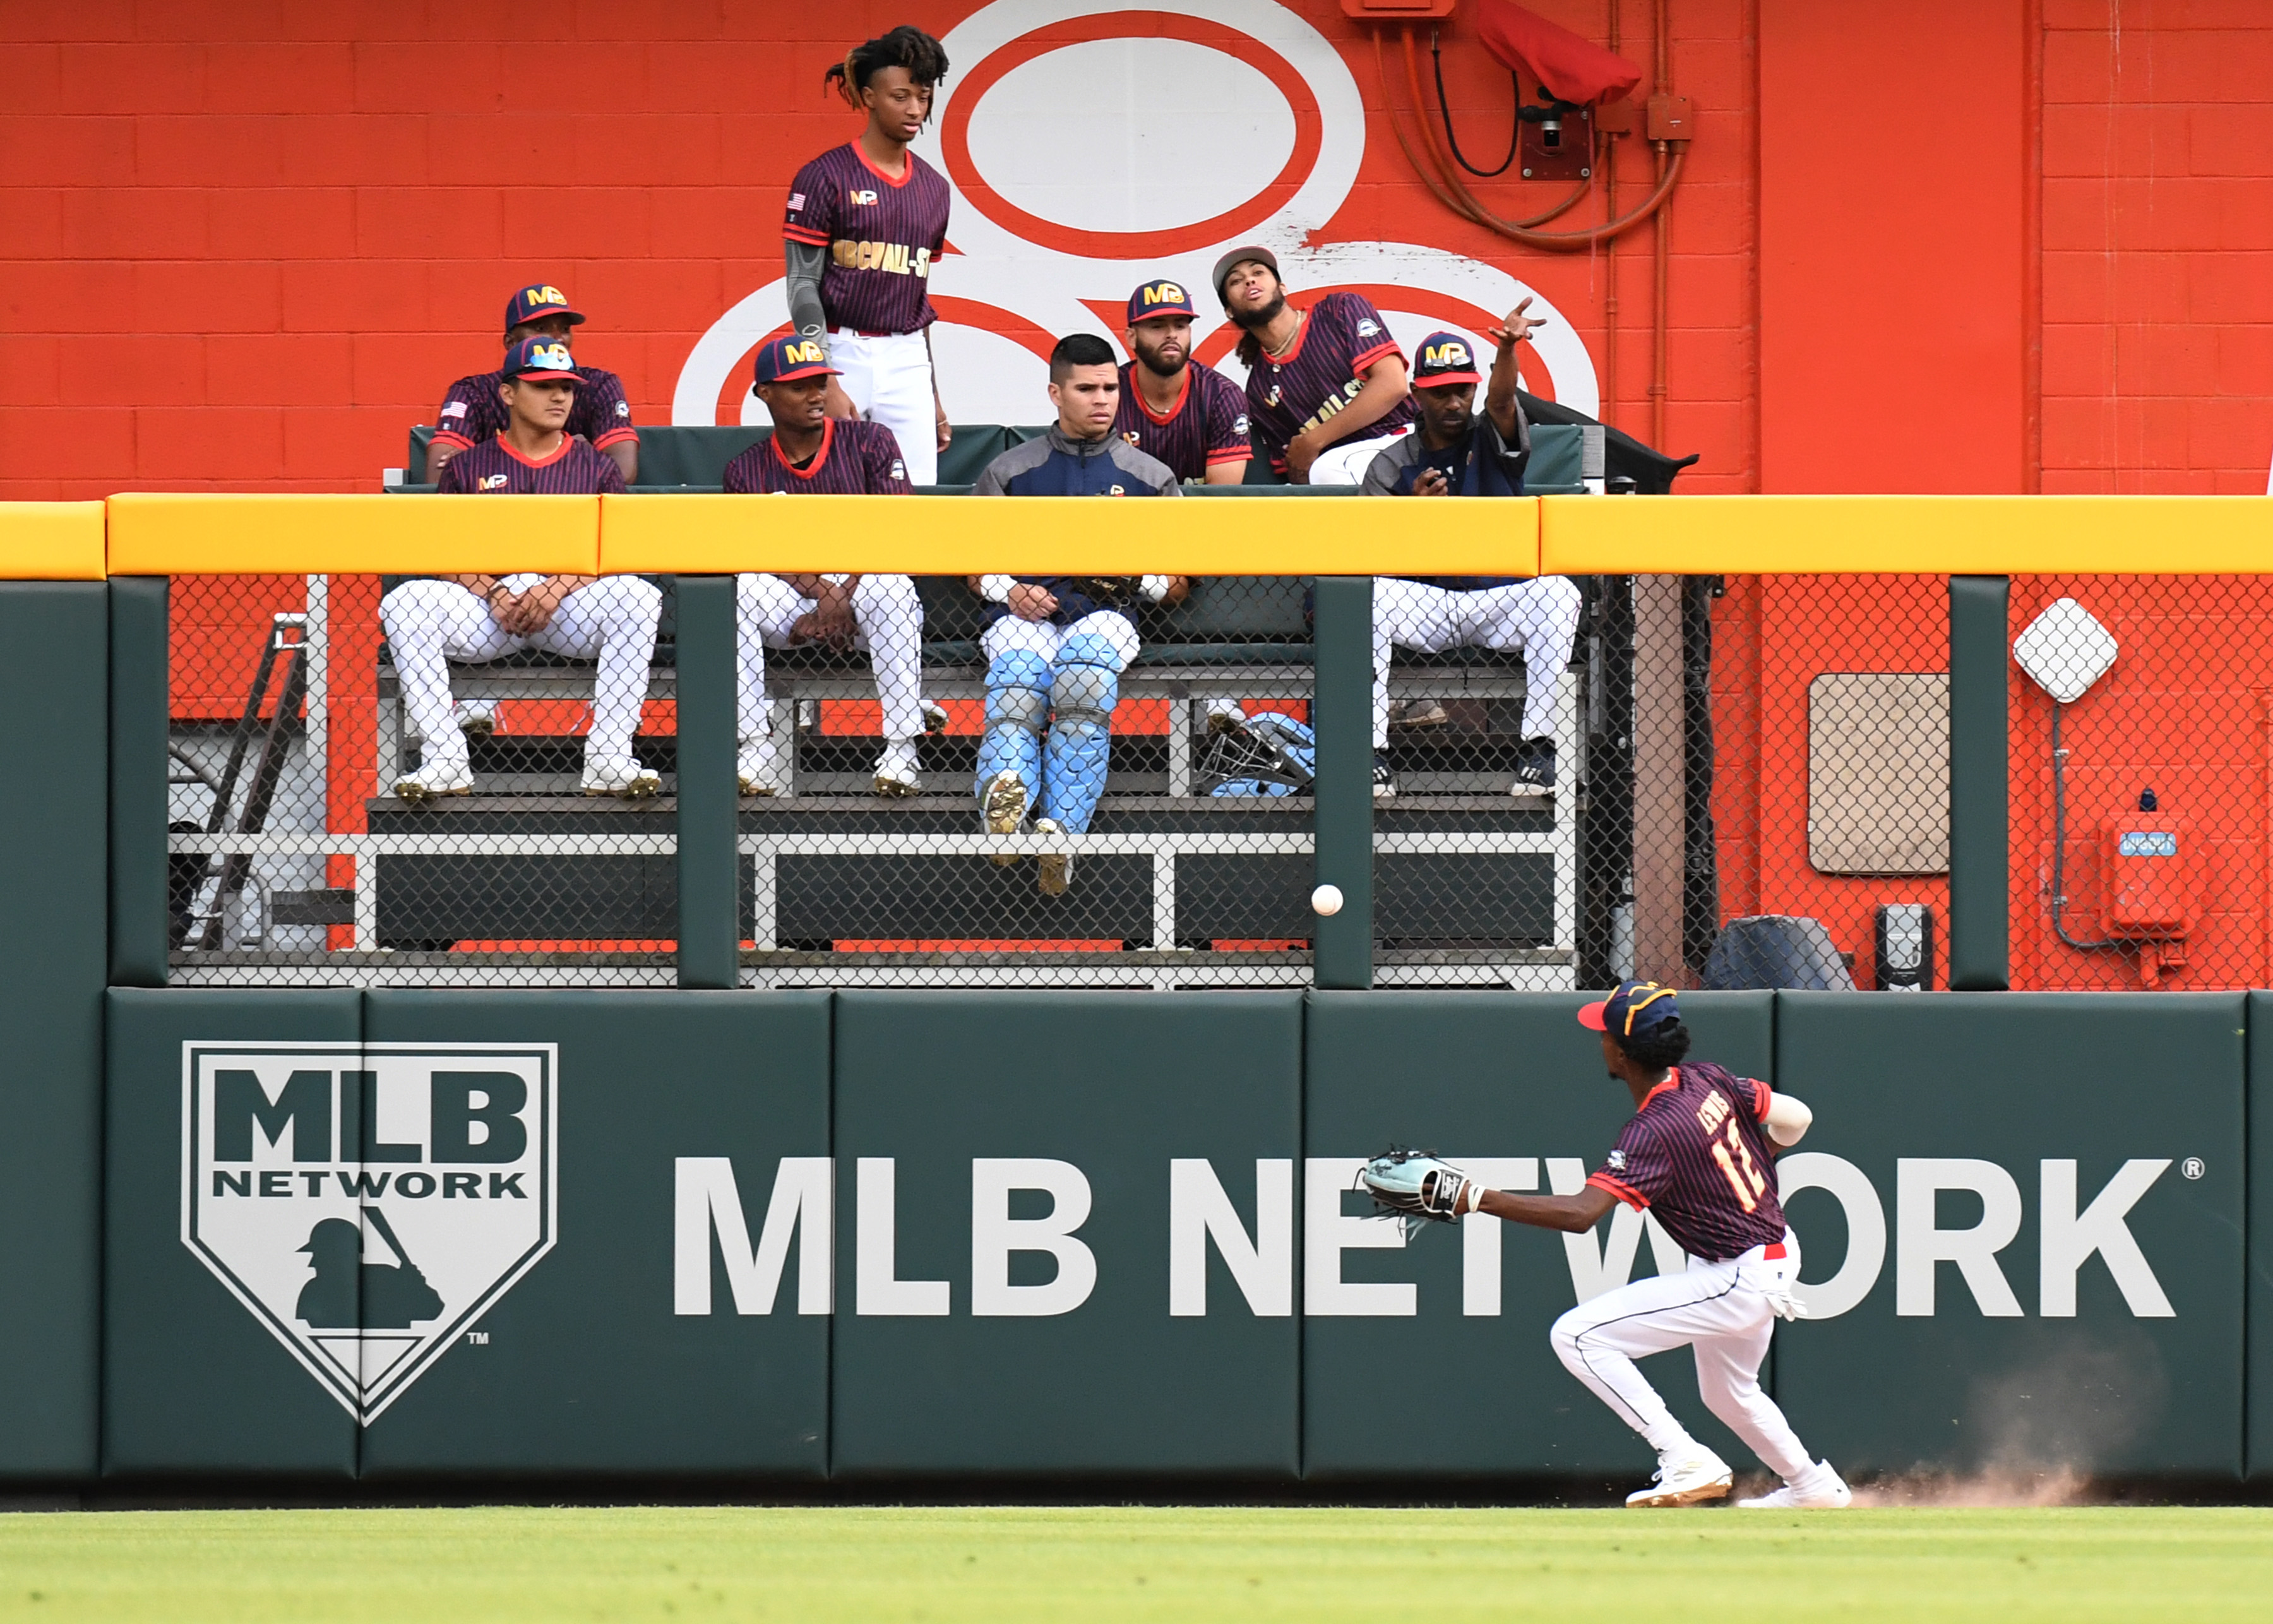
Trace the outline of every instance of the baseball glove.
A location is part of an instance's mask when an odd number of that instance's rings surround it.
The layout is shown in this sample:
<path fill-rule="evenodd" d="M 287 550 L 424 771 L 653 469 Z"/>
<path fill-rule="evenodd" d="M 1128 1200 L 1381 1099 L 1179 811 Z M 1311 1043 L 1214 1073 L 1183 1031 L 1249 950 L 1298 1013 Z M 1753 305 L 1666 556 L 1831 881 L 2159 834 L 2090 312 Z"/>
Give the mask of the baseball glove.
<path fill-rule="evenodd" d="M 1368 1162 L 1360 1171 L 1358 1184 L 1374 1199 L 1377 1214 L 1451 1223 L 1479 1207 L 1484 1186 L 1430 1153 L 1393 1147 Z"/>

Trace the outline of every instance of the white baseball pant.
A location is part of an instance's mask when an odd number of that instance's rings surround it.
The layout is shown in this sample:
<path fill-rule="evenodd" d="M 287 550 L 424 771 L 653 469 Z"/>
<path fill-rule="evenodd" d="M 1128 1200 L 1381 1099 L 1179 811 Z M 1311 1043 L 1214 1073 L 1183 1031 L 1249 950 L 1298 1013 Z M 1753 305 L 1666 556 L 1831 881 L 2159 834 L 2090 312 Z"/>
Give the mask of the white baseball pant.
<path fill-rule="evenodd" d="M 1788 1229 L 1782 1259 L 1767 1259 L 1759 1246 L 1723 1263 L 1692 1259 L 1685 1272 L 1637 1281 L 1592 1298 L 1563 1315 L 1551 1328 L 1550 1343 L 1566 1368 L 1663 1455 L 1695 1445 L 1633 1360 L 1687 1344 L 1693 1348 L 1699 1392 L 1707 1406 L 1787 1483 L 1811 1468 L 1812 1459 L 1779 1408 L 1759 1386 L 1758 1372 L 1770 1344 L 1775 1317 L 1774 1299 L 1788 1297 L 1800 1273 L 1797 1241 Z"/>
<path fill-rule="evenodd" d="M 1054 665 L 1064 643 L 1076 635 L 1090 634 L 1106 639 L 1118 657 L 1116 670 L 1124 670 L 1141 650 L 1140 637 L 1128 617 L 1118 613 L 1100 611 L 1065 626 L 1004 615 L 982 632 L 981 647 L 987 665 L 1005 652 L 1019 650 L 1030 650 Z"/>
<path fill-rule="evenodd" d="M 910 483 L 921 486 L 937 483 L 937 406 L 931 356 L 923 333 L 866 336 L 847 327 L 832 331 L 829 341 L 831 364 L 840 370 L 839 386 L 865 417 L 890 429 L 897 440 Z"/>
<path fill-rule="evenodd" d="M 598 663 L 586 755 L 588 763 L 628 761 L 647 692 L 660 613 L 661 593 L 655 585 L 635 575 L 612 575 L 571 591 L 543 629 L 526 637 L 504 631 L 479 596 L 456 583 L 433 579 L 408 581 L 386 594 L 380 605 L 381 619 L 410 719 L 421 737 L 424 766 L 462 771 L 468 763 L 468 742 L 454 721 L 446 661 L 482 663 L 530 648 Z M 499 578 L 516 594 L 545 580 L 544 574 L 515 574 Z"/>
<path fill-rule="evenodd" d="M 920 703 L 922 605 L 912 579 L 905 575 L 864 575 L 853 588 L 851 605 L 857 633 L 855 646 L 869 654 L 882 714 L 883 733 L 889 740 L 914 739 L 926 732 Z M 769 730 L 765 650 L 791 647 L 791 627 L 815 605 L 780 577 L 767 574 L 743 574 L 737 576 L 738 735 L 744 741 L 767 737 Z"/>
<path fill-rule="evenodd" d="M 1409 426 L 1392 432 L 1332 445 L 1313 462 L 1306 483 L 1316 485 L 1356 485 L 1361 484 L 1376 455 L 1413 430 Z"/>
<path fill-rule="evenodd" d="M 1379 750 L 1388 743 L 1389 680 L 1392 644 L 1432 654 L 1471 645 L 1525 654 L 1527 688 L 1521 730 L 1527 739 L 1552 733 L 1583 604 L 1579 586 L 1566 578 L 1551 576 L 1469 591 L 1454 591 L 1402 579 L 1378 577 L 1373 582 L 1373 746 Z"/>

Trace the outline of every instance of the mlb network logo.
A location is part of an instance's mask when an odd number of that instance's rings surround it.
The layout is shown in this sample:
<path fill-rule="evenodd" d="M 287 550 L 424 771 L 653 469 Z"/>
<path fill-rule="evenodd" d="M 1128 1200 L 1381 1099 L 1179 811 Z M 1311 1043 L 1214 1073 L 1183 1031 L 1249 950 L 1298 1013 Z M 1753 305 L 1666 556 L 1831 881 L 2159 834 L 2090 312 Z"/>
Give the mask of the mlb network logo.
<path fill-rule="evenodd" d="M 556 1044 L 254 1044 L 189 1041 L 184 1044 L 182 1242 L 361 1425 L 375 1420 L 554 1246 L 556 1233 Z"/>

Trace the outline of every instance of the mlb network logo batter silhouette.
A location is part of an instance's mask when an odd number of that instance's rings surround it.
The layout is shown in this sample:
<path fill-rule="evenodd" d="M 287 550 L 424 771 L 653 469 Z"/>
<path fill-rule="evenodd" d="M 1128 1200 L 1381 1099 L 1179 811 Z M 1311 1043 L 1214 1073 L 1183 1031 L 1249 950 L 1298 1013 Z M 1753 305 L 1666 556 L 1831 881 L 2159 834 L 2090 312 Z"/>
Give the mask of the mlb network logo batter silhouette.
<path fill-rule="evenodd" d="M 184 1044 L 182 1237 L 185 1245 L 362 1425 L 371 1423 L 536 1263 L 556 1241 L 556 1044 L 240 1044 L 192 1041 Z"/>

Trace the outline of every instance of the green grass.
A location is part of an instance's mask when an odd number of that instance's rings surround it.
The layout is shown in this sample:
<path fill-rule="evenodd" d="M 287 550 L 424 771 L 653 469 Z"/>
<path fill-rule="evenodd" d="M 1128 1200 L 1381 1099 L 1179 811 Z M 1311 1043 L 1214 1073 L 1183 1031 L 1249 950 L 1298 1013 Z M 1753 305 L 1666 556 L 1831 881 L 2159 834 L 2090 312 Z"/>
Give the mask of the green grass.
<path fill-rule="evenodd" d="M 1803 1618 L 2059 1620 L 2262 1618 L 2273 1605 L 2273 1513 L 2254 1509 L 1860 1510 L 1841 1514 L 1324 1508 L 744 1508 L 726 1507 L 21 1514 L 0 1517 L 0 1618 L 61 1620 L 1361 1620 L 1637 1614 L 1765 1624 Z"/>

